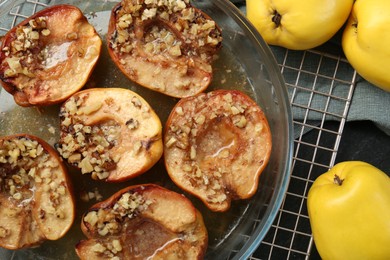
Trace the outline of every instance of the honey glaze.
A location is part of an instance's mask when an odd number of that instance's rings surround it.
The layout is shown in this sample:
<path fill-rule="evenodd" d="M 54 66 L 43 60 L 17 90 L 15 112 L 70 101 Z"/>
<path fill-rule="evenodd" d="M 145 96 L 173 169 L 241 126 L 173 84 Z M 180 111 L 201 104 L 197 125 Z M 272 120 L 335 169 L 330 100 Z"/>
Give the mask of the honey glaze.
<path fill-rule="evenodd" d="M 141 217 L 137 217 L 139 218 L 135 221 L 133 220 L 131 224 L 127 226 L 125 231 L 126 237 L 127 242 L 123 244 L 124 252 L 131 252 L 133 259 L 151 259 L 160 252 L 164 251 L 165 248 L 170 246 L 171 244 L 179 242 L 182 239 L 176 235 L 176 234 L 157 223 Z"/>
<path fill-rule="evenodd" d="M 231 160 L 235 158 L 236 154 L 239 150 L 240 140 L 239 133 L 231 126 L 232 122 L 226 117 L 217 117 L 207 124 L 208 126 L 198 135 L 196 141 L 197 153 L 196 159 L 201 166 L 201 168 L 209 168 L 213 166 L 216 167 L 221 166 L 225 163 L 230 163 L 228 162 L 223 162 L 226 160 Z M 219 165 L 212 165 L 216 163 Z"/>
<path fill-rule="evenodd" d="M 44 67 L 44 69 L 49 69 L 56 66 L 62 62 L 66 61 L 68 58 L 68 51 L 69 47 L 71 44 L 71 42 L 65 42 L 59 45 L 52 45 L 48 46 L 43 50 L 45 54 L 45 58 L 42 64 Z"/>

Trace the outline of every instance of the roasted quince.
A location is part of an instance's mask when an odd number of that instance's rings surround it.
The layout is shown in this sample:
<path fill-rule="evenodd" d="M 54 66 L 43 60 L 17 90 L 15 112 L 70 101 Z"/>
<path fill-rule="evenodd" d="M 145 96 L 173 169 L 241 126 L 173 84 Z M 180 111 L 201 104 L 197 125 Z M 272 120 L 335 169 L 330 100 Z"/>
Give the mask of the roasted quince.
<path fill-rule="evenodd" d="M 260 175 L 265 168 L 270 158 L 272 144 L 270 127 L 263 111 L 250 97 L 239 91 L 233 90 L 217 90 L 207 93 L 203 93 L 180 100 L 173 109 L 166 123 L 164 142 L 164 157 L 167 170 L 169 175 L 174 182 L 183 189 L 197 196 L 213 211 L 226 211 L 230 206 L 231 200 L 246 199 L 254 195 L 257 190 Z"/>
<path fill-rule="evenodd" d="M 144 185 L 132 186 L 121 190 L 106 200 L 95 205 L 86 212 L 82 218 L 81 228 L 88 239 L 80 241 L 75 248 L 80 259 L 202 259 L 207 248 L 208 235 L 201 214 L 185 196 L 153 184 Z"/>
<path fill-rule="evenodd" d="M 83 87 L 93 70 L 100 55 L 102 42 L 94 28 L 78 8 L 70 5 L 56 5 L 38 12 L 10 30 L 3 38 L 0 53 L 0 81 L 4 88 L 13 95 L 16 103 L 22 106 L 45 106 L 61 102 Z"/>
<path fill-rule="evenodd" d="M 213 73 L 212 64 L 216 54 L 221 46 L 222 39 L 221 30 L 215 22 L 208 15 L 191 5 L 189 0 L 171 1 L 145 1 L 123 0 L 113 8 L 110 19 L 107 36 L 107 43 L 110 56 L 119 69 L 130 79 L 145 87 L 171 96 L 180 98 L 194 95 L 205 90 L 211 82 Z"/>
<path fill-rule="evenodd" d="M 56 240 L 64 236 L 71 226 L 75 217 L 75 204 L 72 187 L 66 169 L 55 150 L 47 143 L 36 136 L 24 134 L 0 137 L 0 246 L 9 249 L 17 249 L 36 246 L 46 240 Z"/>

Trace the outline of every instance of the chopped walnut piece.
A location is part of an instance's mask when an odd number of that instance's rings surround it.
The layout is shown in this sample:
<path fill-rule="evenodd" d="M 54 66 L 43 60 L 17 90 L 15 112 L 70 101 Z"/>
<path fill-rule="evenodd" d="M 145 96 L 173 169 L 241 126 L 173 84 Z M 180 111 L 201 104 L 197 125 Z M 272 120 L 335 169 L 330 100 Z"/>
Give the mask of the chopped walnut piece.
<path fill-rule="evenodd" d="M 1 226 L 0 229 L 0 238 L 5 238 L 9 235 L 10 235 L 11 232 L 10 229 L 8 229 L 4 227 Z"/>

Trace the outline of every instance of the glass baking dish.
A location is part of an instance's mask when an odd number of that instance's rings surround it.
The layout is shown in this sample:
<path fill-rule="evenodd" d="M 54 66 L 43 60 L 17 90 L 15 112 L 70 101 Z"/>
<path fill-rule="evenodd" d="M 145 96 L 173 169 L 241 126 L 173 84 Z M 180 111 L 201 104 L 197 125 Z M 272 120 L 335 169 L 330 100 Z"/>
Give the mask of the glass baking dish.
<path fill-rule="evenodd" d="M 230 2 L 226 0 L 207 1 L 195 0 L 191 3 L 205 12 L 215 20 L 222 29 L 224 40 L 219 56 L 213 65 L 214 71 L 213 81 L 207 91 L 215 89 L 238 89 L 252 97 L 264 111 L 268 119 L 273 137 L 273 150 L 267 167 L 261 176 L 258 191 L 251 199 L 233 202 L 230 210 L 224 213 L 213 213 L 195 198 L 177 188 L 169 179 L 162 162 L 157 163 L 149 172 L 133 180 L 118 184 L 102 183 L 91 180 L 90 176 L 82 176 L 74 170 L 69 170 L 74 184 L 77 203 L 77 216 L 73 226 L 66 236 L 57 241 L 48 241 L 36 248 L 13 251 L 0 249 L 0 259 L 77 259 L 74 249 L 75 244 L 84 237 L 80 229 L 81 214 L 97 201 L 83 202 L 78 195 L 85 191 L 99 191 L 102 196 L 106 198 L 121 188 L 134 184 L 153 182 L 186 195 L 203 214 L 209 234 L 209 245 L 205 259 L 246 259 L 254 252 L 268 231 L 280 207 L 289 182 L 293 143 L 292 118 L 286 87 L 276 62 L 270 50 L 261 37 L 240 11 Z M 8 30 L 32 14 L 48 6 L 65 3 L 78 6 L 103 38 L 104 44 L 101 57 L 86 87 L 118 87 L 131 89 L 144 97 L 155 110 L 164 124 L 177 99 L 165 96 L 142 87 L 130 81 L 120 72 L 109 58 L 105 45 L 105 39 L 110 11 L 118 1 L 101 0 L 89 1 L 71 0 L 67 1 L 55 0 L 26 0 L 22 1 L 0 1 L 0 35 L 4 35 Z M 0 135 L 8 135 L 18 133 L 29 133 L 39 136 L 53 145 L 58 139 L 59 105 L 39 109 L 18 107 L 14 102 L 12 96 L 0 87 Z M 48 131 L 53 127 L 54 131 Z"/>

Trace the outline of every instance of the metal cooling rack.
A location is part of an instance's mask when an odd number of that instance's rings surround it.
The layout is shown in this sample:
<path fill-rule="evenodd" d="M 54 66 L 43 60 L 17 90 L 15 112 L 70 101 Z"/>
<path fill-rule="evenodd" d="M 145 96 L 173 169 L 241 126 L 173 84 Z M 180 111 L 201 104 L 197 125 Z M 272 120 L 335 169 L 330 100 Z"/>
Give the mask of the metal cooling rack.
<path fill-rule="evenodd" d="M 294 128 L 296 133 L 295 146 L 290 184 L 281 208 L 270 230 L 262 243 L 250 259 L 254 260 L 261 259 L 308 259 L 314 246 L 306 207 L 307 193 L 310 186 L 317 176 L 331 168 L 334 164 L 351 100 L 356 79 L 356 73 L 345 59 L 339 56 L 320 51 L 292 51 L 276 47 L 272 49 L 276 55 L 278 63 L 287 85 L 294 118 Z M 27 0 L 24 6 L 28 4 L 34 6 L 30 8 L 15 8 L 9 14 L 15 18 L 0 27 L 0 34 L 4 33 L 21 21 L 31 15 L 31 9 L 34 12 L 47 6 L 50 1 Z M 327 129 L 324 123 L 328 120 L 338 121 L 338 131 Z M 315 141 L 305 139 L 305 133 L 309 131 L 314 132 L 317 137 Z M 25 13 L 27 9 L 30 13 Z M 4 17 L 0 17 L 1 22 Z"/>
<path fill-rule="evenodd" d="M 312 183 L 318 176 L 331 168 L 334 164 L 356 81 L 356 73 L 345 58 L 320 51 L 294 51 L 273 47 L 272 49 L 276 55 L 278 64 L 285 79 L 290 97 L 296 134 L 291 178 L 284 202 L 269 232 L 259 247 L 250 259 L 308 259 L 314 247 L 306 205 L 308 191 Z M 336 121 L 338 126 L 337 130 L 326 129 L 326 120 Z M 316 138 L 308 140 L 305 135 L 309 130 Z"/>

